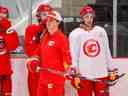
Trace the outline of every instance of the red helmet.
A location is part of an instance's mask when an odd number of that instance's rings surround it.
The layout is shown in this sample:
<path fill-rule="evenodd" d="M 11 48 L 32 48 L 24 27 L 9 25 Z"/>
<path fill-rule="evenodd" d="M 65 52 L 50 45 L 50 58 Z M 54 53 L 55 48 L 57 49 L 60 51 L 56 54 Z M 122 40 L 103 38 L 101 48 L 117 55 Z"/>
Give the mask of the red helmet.
<path fill-rule="evenodd" d="M 90 13 L 94 14 L 95 17 L 95 11 L 92 7 L 88 6 L 84 6 L 80 11 L 80 17 L 82 17 L 88 13 Z"/>
<path fill-rule="evenodd" d="M 9 13 L 8 9 L 6 7 L 0 6 L 0 13 L 3 13 L 8 15 Z"/>
<path fill-rule="evenodd" d="M 40 13 L 43 12 L 48 12 L 52 10 L 52 7 L 49 5 L 45 4 L 41 4 L 38 8 L 36 14 L 37 17 L 40 17 Z"/>

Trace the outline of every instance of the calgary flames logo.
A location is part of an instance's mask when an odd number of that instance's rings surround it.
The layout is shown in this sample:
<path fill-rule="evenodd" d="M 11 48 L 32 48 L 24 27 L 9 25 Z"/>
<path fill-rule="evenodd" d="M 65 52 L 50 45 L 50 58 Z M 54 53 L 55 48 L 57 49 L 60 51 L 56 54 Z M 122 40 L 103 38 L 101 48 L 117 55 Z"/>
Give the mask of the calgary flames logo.
<path fill-rule="evenodd" d="M 5 54 L 7 50 L 6 50 L 5 46 L 6 47 L 4 38 L 1 36 L 0 37 L 0 55 L 1 55 Z"/>
<path fill-rule="evenodd" d="M 89 40 L 88 40 L 84 43 L 83 50 L 86 55 L 90 57 L 95 57 L 99 54 L 100 50 L 100 47 L 98 41 L 94 40 L 95 39 L 91 39 Z"/>

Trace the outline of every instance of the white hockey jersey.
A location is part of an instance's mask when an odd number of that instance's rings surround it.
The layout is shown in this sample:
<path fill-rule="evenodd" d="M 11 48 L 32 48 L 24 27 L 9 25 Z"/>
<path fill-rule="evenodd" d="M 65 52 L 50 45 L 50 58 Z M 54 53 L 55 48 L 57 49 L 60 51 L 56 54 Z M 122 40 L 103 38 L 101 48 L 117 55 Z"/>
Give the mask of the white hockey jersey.
<path fill-rule="evenodd" d="M 73 66 L 74 67 L 78 68 L 80 72 L 82 75 L 83 76 L 90 78 L 100 78 L 108 76 L 108 69 L 112 69 L 114 68 L 114 64 L 112 64 L 112 59 L 109 48 L 108 38 L 106 32 L 103 28 L 99 26 L 95 26 L 90 32 L 86 31 L 82 28 L 77 28 L 72 31 L 69 36 L 70 48 L 72 58 L 72 62 Z"/>

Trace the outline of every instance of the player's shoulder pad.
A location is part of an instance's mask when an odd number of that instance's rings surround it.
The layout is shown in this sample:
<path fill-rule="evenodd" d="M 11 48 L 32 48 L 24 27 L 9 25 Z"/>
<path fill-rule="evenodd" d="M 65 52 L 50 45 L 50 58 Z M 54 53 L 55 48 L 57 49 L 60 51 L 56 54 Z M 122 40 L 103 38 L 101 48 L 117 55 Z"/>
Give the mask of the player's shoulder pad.
<path fill-rule="evenodd" d="M 26 29 L 27 30 L 36 30 L 40 28 L 39 25 L 40 24 L 30 24 L 32 25 L 28 25 Z"/>
<path fill-rule="evenodd" d="M 105 31 L 104 27 L 98 26 L 96 24 L 95 29 L 103 32 L 104 31 Z"/>
<path fill-rule="evenodd" d="M 106 36 L 107 34 L 106 29 L 105 31 L 104 27 L 99 26 L 95 26 L 95 29 L 93 30 L 97 30 L 98 33 L 103 36 Z"/>
<path fill-rule="evenodd" d="M 74 29 L 73 29 L 71 33 L 70 31 L 69 37 L 76 37 L 80 35 L 80 34 L 84 32 L 85 31 L 81 28 L 79 27 Z"/>

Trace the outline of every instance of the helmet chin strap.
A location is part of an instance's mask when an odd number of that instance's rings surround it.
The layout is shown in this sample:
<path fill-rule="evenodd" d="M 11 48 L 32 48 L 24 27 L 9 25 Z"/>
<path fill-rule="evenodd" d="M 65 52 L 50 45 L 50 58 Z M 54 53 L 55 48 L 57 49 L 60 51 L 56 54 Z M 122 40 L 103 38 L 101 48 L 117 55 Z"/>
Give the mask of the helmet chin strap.
<path fill-rule="evenodd" d="M 80 26 L 80 28 L 82 28 L 87 31 L 92 30 L 92 29 L 94 26 L 93 24 L 90 28 L 88 25 L 87 27 L 85 23 L 81 23 Z"/>

